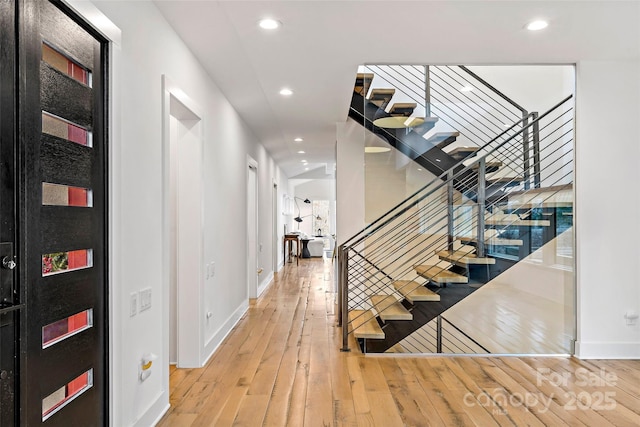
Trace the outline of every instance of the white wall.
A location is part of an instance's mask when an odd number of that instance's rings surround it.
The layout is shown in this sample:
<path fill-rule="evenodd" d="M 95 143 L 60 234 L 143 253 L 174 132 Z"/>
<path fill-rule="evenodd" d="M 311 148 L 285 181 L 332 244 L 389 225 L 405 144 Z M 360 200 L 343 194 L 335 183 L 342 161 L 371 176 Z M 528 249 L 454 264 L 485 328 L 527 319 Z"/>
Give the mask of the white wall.
<path fill-rule="evenodd" d="M 343 123 L 337 123 L 336 178 L 338 184 L 336 188 L 337 222 L 336 235 L 337 245 L 341 244 L 364 228 L 365 208 L 364 138 L 364 128 L 352 120 L 348 120 Z"/>
<path fill-rule="evenodd" d="M 640 131 L 638 127 L 640 116 L 640 61 L 622 62 L 581 61 L 577 66 L 576 165 L 576 209 L 575 216 L 577 236 L 578 328 L 576 355 L 587 358 L 614 357 L 640 358 L 640 324 L 627 326 L 624 315 L 627 310 L 640 311 L 640 276 L 637 269 L 640 264 L 640 247 L 637 243 L 640 238 L 640 170 L 638 163 L 640 156 Z"/>
<path fill-rule="evenodd" d="M 163 160 L 161 75 L 165 74 L 199 106 L 203 116 L 204 142 L 203 166 L 204 170 L 204 263 L 215 262 L 215 275 L 205 282 L 203 302 L 193 301 L 193 308 L 201 307 L 202 350 L 201 362 L 205 361 L 248 306 L 246 283 L 246 155 L 251 156 L 259 162 L 259 242 L 263 243 L 258 262 L 264 270 L 262 279 L 265 283 L 273 276 L 273 219 L 272 192 L 274 181 L 283 189 L 288 185 L 285 177 L 198 62 L 150 2 L 123 2 L 95 1 L 95 5 L 121 30 L 121 44 L 113 47 L 112 103 L 114 127 L 111 134 L 112 208 L 112 296 L 112 383 L 112 426 L 152 425 L 169 405 L 168 362 L 164 352 L 168 345 L 167 316 L 163 309 L 169 303 L 163 300 L 164 267 L 162 263 Z M 153 304 L 151 309 L 131 318 L 127 315 L 129 294 L 151 286 Z M 152 374 L 145 382 L 138 382 L 138 367 L 142 354 L 151 352 L 157 355 Z M 206 310 L 214 314 L 209 320 L 204 317 Z"/>

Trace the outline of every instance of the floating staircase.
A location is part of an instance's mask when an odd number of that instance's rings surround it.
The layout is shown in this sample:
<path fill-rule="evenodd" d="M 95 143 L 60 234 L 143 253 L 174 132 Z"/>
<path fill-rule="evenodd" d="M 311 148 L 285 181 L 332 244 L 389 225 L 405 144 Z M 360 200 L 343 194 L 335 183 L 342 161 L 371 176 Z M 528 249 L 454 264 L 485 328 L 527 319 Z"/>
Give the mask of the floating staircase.
<path fill-rule="evenodd" d="M 568 184 L 558 172 L 569 168 L 556 158 L 541 166 L 540 154 L 553 153 L 560 147 L 566 152 L 571 140 L 556 138 L 559 133 L 570 134 L 572 118 L 571 96 L 541 115 L 532 115 L 523 120 L 516 119 L 508 130 L 489 135 L 474 146 L 457 144 L 461 130 L 435 130 L 439 122 L 450 117 L 433 115 L 422 117 L 417 113 L 419 102 L 392 102 L 399 92 L 397 88 L 374 86 L 378 73 L 357 74 L 349 116 L 434 174 L 437 178 L 347 241 L 338 250 L 341 295 L 340 312 L 343 329 L 343 349 L 349 348 L 348 335 L 354 335 L 364 352 L 383 352 L 393 348 L 401 340 L 436 318 L 453 305 L 476 292 L 486 283 L 558 235 L 557 216 L 571 217 L 538 199 L 530 204 L 529 193 L 545 194 L 541 183 L 549 176 L 547 186 L 553 192 L 557 183 Z M 540 151 L 530 154 L 531 146 Z M 448 194 L 444 202 L 440 195 L 444 193 Z M 525 138 L 535 138 L 533 144 Z"/>

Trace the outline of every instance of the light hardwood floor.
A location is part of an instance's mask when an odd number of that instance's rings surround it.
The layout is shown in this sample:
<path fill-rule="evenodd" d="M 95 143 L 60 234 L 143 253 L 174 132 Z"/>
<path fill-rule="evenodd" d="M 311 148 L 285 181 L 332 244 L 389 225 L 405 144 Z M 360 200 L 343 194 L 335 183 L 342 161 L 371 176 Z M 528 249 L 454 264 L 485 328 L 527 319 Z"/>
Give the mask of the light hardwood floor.
<path fill-rule="evenodd" d="M 406 357 L 364 356 L 355 349 L 348 353 L 339 352 L 341 340 L 340 328 L 336 327 L 331 261 L 319 259 L 301 259 L 299 266 L 287 263 L 265 294 L 255 302 L 203 369 L 171 369 L 171 408 L 158 426 L 378 426 L 382 427 L 411 426 L 640 426 L 640 361 L 580 360 L 572 358 L 462 357 Z"/>

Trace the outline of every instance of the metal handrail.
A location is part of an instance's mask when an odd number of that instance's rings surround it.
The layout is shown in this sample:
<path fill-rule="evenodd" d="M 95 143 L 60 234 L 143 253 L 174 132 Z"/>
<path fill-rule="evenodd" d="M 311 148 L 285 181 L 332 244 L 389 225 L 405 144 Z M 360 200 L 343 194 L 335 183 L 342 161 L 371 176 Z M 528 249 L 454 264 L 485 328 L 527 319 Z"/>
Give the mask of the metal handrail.
<path fill-rule="evenodd" d="M 465 66 L 459 65 L 458 67 L 473 77 L 506 101 L 515 107 L 523 112 L 527 111 L 526 109 L 518 104 L 510 98 L 480 77 Z"/>

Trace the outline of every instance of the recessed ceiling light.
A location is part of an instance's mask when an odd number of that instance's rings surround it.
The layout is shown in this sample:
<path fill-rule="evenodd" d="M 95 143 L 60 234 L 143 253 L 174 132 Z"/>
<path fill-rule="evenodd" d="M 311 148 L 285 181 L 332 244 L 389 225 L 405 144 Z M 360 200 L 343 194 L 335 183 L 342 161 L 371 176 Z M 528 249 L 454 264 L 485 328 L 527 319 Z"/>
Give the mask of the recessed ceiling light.
<path fill-rule="evenodd" d="M 310 169 L 307 167 L 306 166 L 305 171 L 308 171 Z"/>
<path fill-rule="evenodd" d="M 464 86 L 460 88 L 460 91 L 464 92 L 468 92 L 473 91 L 473 87 L 469 86 Z"/>
<path fill-rule="evenodd" d="M 287 96 L 291 96 L 293 93 L 292 89 L 284 88 L 279 91 L 280 95 Z"/>
<path fill-rule="evenodd" d="M 268 18 L 266 18 L 259 21 L 258 24 L 262 29 L 269 30 L 274 30 L 278 28 L 282 25 L 281 22 L 274 19 Z"/>
<path fill-rule="evenodd" d="M 299 137 L 297 137 L 293 140 L 296 142 L 302 142 L 303 140 L 303 138 Z"/>
<path fill-rule="evenodd" d="M 301 160 L 301 163 L 307 163 L 307 160 L 303 160 L 305 159 Z"/>
<path fill-rule="evenodd" d="M 418 168 L 417 171 L 421 171 L 424 169 Z"/>
<path fill-rule="evenodd" d="M 299 154 L 305 154 L 305 151 L 299 150 L 301 151 L 296 152 Z"/>
<path fill-rule="evenodd" d="M 392 150 L 390 148 L 382 147 L 371 146 L 373 147 L 365 147 L 365 153 L 383 153 L 391 151 Z"/>
<path fill-rule="evenodd" d="M 436 158 L 436 160 L 435 158 L 436 162 L 441 162 L 441 160 Z"/>
<path fill-rule="evenodd" d="M 548 26 L 548 22 L 543 20 L 536 20 L 531 22 L 526 25 L 526 29 L 532 31 L 536 31 L 541 30 L 547 27 Z"/>

